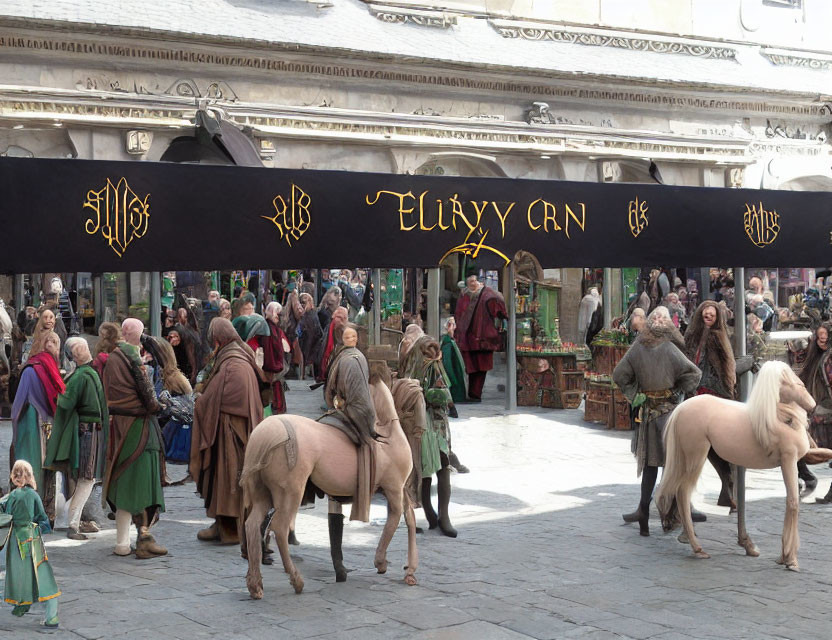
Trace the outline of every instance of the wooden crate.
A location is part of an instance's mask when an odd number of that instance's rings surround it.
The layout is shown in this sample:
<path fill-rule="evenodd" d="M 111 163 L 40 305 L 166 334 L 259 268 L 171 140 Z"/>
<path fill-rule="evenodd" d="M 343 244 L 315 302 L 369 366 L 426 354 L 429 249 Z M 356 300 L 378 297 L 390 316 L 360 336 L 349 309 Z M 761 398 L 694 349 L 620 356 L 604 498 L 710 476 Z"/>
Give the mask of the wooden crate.
<path fill-rule="evenodd" d="M 539 386 L 538 381 L 535 375 L 523 368 L 518 368 L 517 377 L 517 402 L 518 406 L 538 406 L 539 402 Z"/>
<path fill-rule="evenodd" d="M 613 388 L 609 383 L 602 383 L 588 382 L 587 387 L 585 407 L 584 420 L 590 422 L 594 422 L 608 425 L 610 416 L 610 411 Z"/>
<path fill-rule="evenodd" d="M 596 346 L 592 348 L 592 370 L 598 373 L 605 374 L 612 374 L 615 367 L 625 354 L 628 348 L 625 346 Z"/>
<path fill-rule="evenodd" d="M 609 426 L 617 430 L 630 430 L 632 427 L 630 416 L 630 405 L 619 389 L 615 389 L 613 396 L 613 404 L 614 410 L 612 413 L 612 422 Z"/>
<path fill-rule="evenodd" d="M 576 409 L 580 404 L 583 391 L 579 390 L 566 391 L 556 389 L 540 388 L 540 406 L 549 408 L 564 409 Z"/>

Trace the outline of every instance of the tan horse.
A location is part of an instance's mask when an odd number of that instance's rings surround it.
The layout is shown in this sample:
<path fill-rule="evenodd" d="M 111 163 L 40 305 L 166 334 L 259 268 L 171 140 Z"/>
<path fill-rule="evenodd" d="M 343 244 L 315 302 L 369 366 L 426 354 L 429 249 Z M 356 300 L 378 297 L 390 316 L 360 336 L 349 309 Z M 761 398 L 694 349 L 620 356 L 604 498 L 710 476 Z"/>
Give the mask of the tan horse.
<path fill-rule="evenodd" d="M 308 479 L 329 496 L 353 496 L 358 472 L 357 448 L 342 431 L 301 416 L 284 415 L 268 417 L 253 430 L 246 448 L 245 461 L 240 483 L 247 516 L 245 523 L 246 545 L 249 566 L 246 581 L 252 599 L 262 599 L 263 585 L 260 569 L 262 550 L 260 528 L 269 509 L 275 507 L 272 525 L 284 568 L 296 593 L 301 593 L 304 583 L 289 554 L 288 541 L 289 528 L 297 513 Z M 381 380 L 370 384 L 370 392 L 377 415 L 376 430 L 383 438 L 375 444 L 375 490 L 381 488 L 388 502 L 388 515 L 375 555 L 375 566 L 381 575 L 387 571 L 387 549 L 403 513 L 408 528 L 408 552 L 405 582 L 410 585 L 416 584 L 415 572 L 418 565 L 414 511 L 404 493 L 404 485 L 412 469 L 412 458 L 409 444 L 400 425 L 390 390 Z M 285 452 L 285 422 L 294 427 L 297 462 L 291 470 Z"/>
<path fill-rule="evenodd" d="M 815 402 L 801 381 L 784 362 L 766 362 L 761 369 L 747 403 L 735 402 L 709 395 L 701 395 L 685 401 L 675 409 L 666 426 L 665 435 L 666 460 L 662 480 L 656 498 L 665 531 L 670 531 L 681 522 L 686 536 L 697 558 L 708 558 L 695 536 L 690 511 L 690 495 L 696 484 L 711 446 L 722 459 L 739 466 L 755 469 L 781 468 L 787 492 L 787 496 L 781 554 L 777 562 L 794 571 L 798 570 L 797 553 L 799 545 L 798 524 L 799 492 L 797 470 L 797 461 L 809 452 L 819 460 L 832 458 L 832 449 L 811 449 L 807 429 L 807 413 L 815 407 Z M 738 544 L 745 548 L 747 555 L 757 557 L 759 552 L 746 531 L 744 517 L 738 519 Z"/>

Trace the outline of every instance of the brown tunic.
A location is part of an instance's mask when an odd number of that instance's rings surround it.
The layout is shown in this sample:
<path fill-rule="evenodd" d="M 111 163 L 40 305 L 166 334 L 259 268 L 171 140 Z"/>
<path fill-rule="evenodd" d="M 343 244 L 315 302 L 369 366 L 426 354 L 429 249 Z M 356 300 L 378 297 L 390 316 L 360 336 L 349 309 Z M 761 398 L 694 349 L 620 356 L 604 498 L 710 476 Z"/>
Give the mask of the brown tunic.
<path fill-rule="evenodd" d="M 204 499 L 208 517 L 224 516 L 238 518 L 241 513 L 239 480 L 243 465 L 245 448 L 252 430 L 263 420 L 263 411 L 254 357 L 249 348 L 232 341 L 220 350 L 210 376 L 195 404 L 191 447 L 190 472 L 197 485 L 197 491 Z"/>

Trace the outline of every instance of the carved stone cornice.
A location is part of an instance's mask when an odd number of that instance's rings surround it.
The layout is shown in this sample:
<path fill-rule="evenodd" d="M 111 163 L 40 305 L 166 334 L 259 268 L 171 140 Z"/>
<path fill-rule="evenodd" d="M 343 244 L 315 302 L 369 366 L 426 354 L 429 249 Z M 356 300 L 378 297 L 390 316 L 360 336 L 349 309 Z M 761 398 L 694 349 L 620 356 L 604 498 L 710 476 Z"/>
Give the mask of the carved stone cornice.
<path fill-rule="evenodd" d="M 488 21 L 503 38 L 517 38 L 529 40 L 548 40 L 558 42 L 660 53 L 682 54 L 702 58 L 729 60 L 735 60 L 737 52 L 735 48 L 708 42 L 653 36 L 643 36 L 628 32 L 621 32 L 602 29 L 590 29 L 553 25 L 549 23 L 520 22 L 512 20 L 503 20 L 493 19 Z"/>
<path fill-rule="evenodd" d="M 8 33 L 0 29 L 0 54 L 31 54 L 43 61 L 50 54 L 65 64 L 86 60 L 97 66 L 104 59 L 109 65 L 126 63 L 152 69 L 174 67 L 181 73 L 191 73 L 195 68 L 204 74 L 210 68 L 219 73 L 259 73 L 273 80 L 276 73 L 309 79 L 324 78 L 330 82 L 411 85 L 422 91 L 434 92 L 465 91 L 477 94 L 501 94 L 555 102 L 560 101 L 654 110 L 691 112 L 704 111 L 789 118 L 827 120 L 831 112 L 829 106 L 808 97 L 749 96 L 722 93 L 718 96 L 704 95 L 693 88 L 674 90 L 640 86 L 617 79 L 598 84 L 604 78 L 586 77 L 587 84 L 575 80 L 572 74 L 547 73 L 545 79 L 533 71 L 489 69 L 436 70 L 420 65 L 380 65 L 368 60 L 338 59 L 322 55 L 303 57 L 303 53 L 278 53 L 253 48 L 236 50 L 225 47 L 206 48 L 198 43 L 169 43 L 125 38 L 115 40 L 83 34 L 31 33 Z"/>
<path fill-rule="evenodd" d="M 767 140 L 668 133 L 579 124 L 531 124 L 527 123 L 307 107 L 254 104 L 226 101 L 217 105 L 229 120 L 242 127 L 248 127 L 260 138 L 286 138 L 365 146 L 441 148 L 535 156 L 542 154 L 619 158 L 648 156 L 654 159 L 739 166 L 753 162 L 755 157 L 772 153 L 808 157 L 830 156 L 829 147 L 814 140 Z M 194 100 L 173 93 L 157 95 L 57 90 L 47 95 L 0 87 L 0 126 L 21 123 L 34 128 L 77 125 L 154 130 L 191 129 L 196 108 Z"/>
<path fill-rule="evenodd" d="M 370 14 L 383 22 L 400 24 L 411 23 L 422 26 L 445 28 L 455 25 L 457 21 L 456 17 L 440 11 L 431 11 L 401 8 L 371 4 L 368 7 Z"/>
<path fill-rule="evenodd" d="M 774 64 L 780 66 L 787 66 L 798 67 L 816 70 L 828 70 L 832 69 L 832 56 L 826 56 L 822 54 L 810 54 L 795 51 L 769 48 L 764 48 L 759 52 Z"/>

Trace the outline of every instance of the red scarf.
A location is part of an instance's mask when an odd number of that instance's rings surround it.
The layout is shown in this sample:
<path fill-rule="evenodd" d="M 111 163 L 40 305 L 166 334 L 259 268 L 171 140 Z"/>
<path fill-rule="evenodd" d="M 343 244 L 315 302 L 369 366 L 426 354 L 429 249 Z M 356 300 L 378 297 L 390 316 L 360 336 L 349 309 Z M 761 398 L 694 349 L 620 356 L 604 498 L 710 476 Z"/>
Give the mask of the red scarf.
<path fill-rule="evenodd" d="M 57 397 L 65 391 L 66 387 L 61 375 L 55 358 L 47 352 L 43 351 L 29 358 L 26 364 L 32 366 L 44 388 L 45 394 L 53 417 L 56 410 Z"/>

